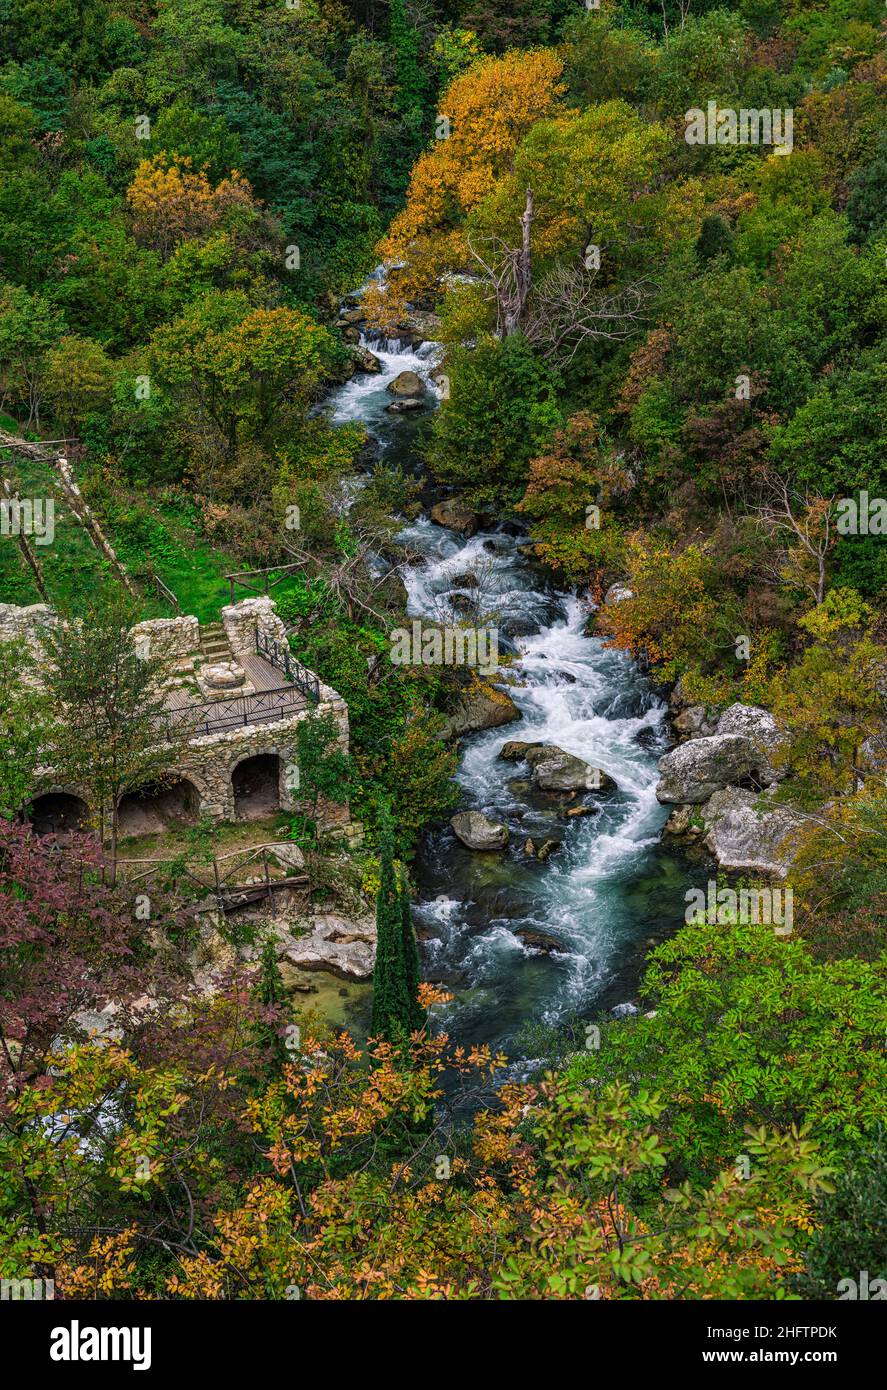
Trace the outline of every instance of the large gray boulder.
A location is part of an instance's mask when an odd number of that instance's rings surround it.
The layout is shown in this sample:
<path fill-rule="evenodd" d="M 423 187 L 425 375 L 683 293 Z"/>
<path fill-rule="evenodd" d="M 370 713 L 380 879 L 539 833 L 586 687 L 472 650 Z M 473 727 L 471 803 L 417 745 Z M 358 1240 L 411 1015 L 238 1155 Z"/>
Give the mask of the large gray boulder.
<path fill-rule="evenodd" d="M 416 397 L 424 395 L 426 391 L 426 384 L 417 373 L 409 370 L 403 370 L 387 386 L 387 390 L 394 395 Z"/>
<path fill-rule="evenodd" d="M 331 913 L 316 914 L 311 921 L 309 934 L 295 937 L 285 930 L 278 933 L 278 952 L 281 959 L 304 971 L 323 970 L 347 980 L 366 981 L 372 978 L 376 941 L 376 929 L 374 913 L 363 918 L 346 919 Z"/>
<path fill-rule="evenodd" d="M 505 742 L 498 755 L 504 761 L 527 761 L 533 769 L 533 782 L 538 789 L 549 791 L 606 790 L 615 789 L 616 783 L 602 770 L 554 745 L 537 742 L 525 742 L 513 740 Z"/>
<path fill-rule="evenodd" d="M 540 749 L 528 751 L 527 758 L 533 769 L 533 781 L 538 788 L 545 791 L 610 790 L 616 786 L 612 779 L 600 769 L 554 745 L 544 746 Z"/>
<path fill-rule="evenodd" d="M 762 759 L 750 740 L 740 735 L 717 734 L 713 736 L 689 740 L 663 756 L 659 762 L 660 780 L 656 789 L 657 800 L 666 804 L 702 804 L 718 790 L 750 780 L 760 781 L 759 775 Z"/>
<path fill-rule="evenodd" d="M 472 810 L 456 814 L 451 820 L 451 826 L 458 839 L 468 848 L 472 850 L 485 851 L 502 849 L 508 844 L 509 833 L 506 827 L 490 820 L 480 811 Z"/>
<path fill-rule="evenodd" d="M 461 693 L 458 702 L 448 717 L 440 736 L 448 740 L 472 733 L 497 727 L 521 719 L 520 711 L 508 694 L 498 688 L 482 686 L 476 682 Z"/>
<path fill-rule="evenodd" d="M 718 719 L 716 730 L 717 734 L 729 734 L 740 735 L 749 739 L 761 752 L 772 753 L 785 742 L 773 715 L 763 708 L 734 702 Z"/>
<path fill-rule="evenodd" d="M 798 833 L 804 821 L 789 808 L 773 804 L 768 793 L 758 795 L 742 788 L 728 787 L 715 792 L 701 811 L 706 830 L 704 844 L 723 869 L 764 875 L 784 879 L 790 867 L 796 847 Z"/>
<path fill-rule="evenodd" d="M 720 789 L 751 782 L 758 788 L 770 787 L 785 775 L 785 769 L 775 766 L 773 761 L 784 741 L 775 720 L 769 712 L 758 707 L 736 703 L 720 715 L 715 733 L 690 739 L 665 755 L 659 762 L 660 780 L 656 790 L 657 798 L 665 804 L 700 804 Z M 683 718 L 692 712 L 686 709 Z"/>

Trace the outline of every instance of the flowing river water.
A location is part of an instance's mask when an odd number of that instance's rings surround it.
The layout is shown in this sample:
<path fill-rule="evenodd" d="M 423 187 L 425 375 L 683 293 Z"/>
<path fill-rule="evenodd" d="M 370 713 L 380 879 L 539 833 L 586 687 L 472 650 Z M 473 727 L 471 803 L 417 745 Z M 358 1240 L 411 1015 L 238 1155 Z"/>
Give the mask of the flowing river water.
<path fill-rule="evenodd" d="M 521 712 L 521 720 L 463 739 L 457 773 L 464 809 L 479 809 L 511 831 L 508 850 L 471 853 L 447 827 L 426 836 L 415 867 L 419 893 L 414 917 L 422 945 L 425 978 L 446 984 L 455 999 L 434 1016 L 462 1043 L 491 1043 L 517 1061 L 532 1054 L 535 1025 L 555 1026 L 621 1002 L 635 990 L 644 946 L 673 930 L 683 916 L 686 871 L 659 843 L 666 812 L 656 801 L 657 761 L 667 746 L 666 708 L 631 659 L 584 632 L 591 610 L 588 599 L 555 589 L 543 570 L 521 551 L 522 537 L 508 524 L 466 539 L 422 516 L 399 537 L 423 559 L 405 572 L 409 615 L 452 624 L 481 593 L 484 608 L 495 610 L 494 626 L 510 634 L 516 653 L 499 678 Z M 431 377 L 438 354 L 434 344 L 402 349 L 397 341 L 366 342 L 383 366 L 380 374 L 359 373 L 330 396 L 326 408 L 334 422 L 361 421 L 381 447 L 382 455 L 416 474 L 420 465 L 410 445 L 417 417 L 437 404 Z M 513 739 L 554 744 L 610 774 L 618 790 L 590 796 L 598 811 L 569 819 L 564 813 L 564 799 L 533 790 L 526 765 L 497 757 L 504 743 Z M 386 386 L 403 370 L 415 371 L 429 383 L 424 412 L 393 414 L 384 409 L 394 398 Z M 543 862 L 525 852 L 526 841 L 558 840 L 558 848 Z"/>

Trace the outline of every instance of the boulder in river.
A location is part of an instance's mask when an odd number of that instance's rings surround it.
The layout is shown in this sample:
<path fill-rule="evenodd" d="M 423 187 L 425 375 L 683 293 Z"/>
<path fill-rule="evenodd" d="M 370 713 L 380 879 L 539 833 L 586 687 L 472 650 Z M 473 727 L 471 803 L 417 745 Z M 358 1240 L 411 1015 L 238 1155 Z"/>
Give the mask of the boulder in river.
<path fill-rule="evenodd" d="M 659 801 L 668 804 L 699 804 L 706 801 L 717 791 L 730 786 L 746 786 L 750 783 L 757 789 L 772 785 L 784 775 L 771 760 L 782 739 L 772 715 L 758 707 L 735 704 L 720 717 L 715 734 L 691 739 L 664 755 L 659 764 L 660 780 L 655 791 Z"/>
<path fill-rule="evenodd" d="M 554 745 L 538 742 L 526 742 L 513 740 L 505 742 L 498 755 L 504 761 L 526 761 L 533 767 L 533 782 L 538 789 L 547 791 L 608 790 L 614 789 L 616 785 L 612 778 L 600 769 Z"/>
<path fill-rule="evenodd" d="M 493 822 L 480 811 L 472 810 L 456 814 L 451 820 L 450 824 L 458 839 L 469 849 L 483 851 L 503 849 L 508 843 L 509 837 L 508 829 L 503 825 Z"/>
<path fill-rule="evenodd" d="M 569 791 L 586 790 L 607 791 L 615 788 L 615 782 L 606 773 L 583 760 L 553 745 L 544 745 L 541 750 L 533 750 L 528 758 L 533 768 L 533 779 L 539 790 L 554 791 Z"/>
<path fill-rule="evenodd" d="M 427 389 L 425 383 L 417 373 L 410 370 L 403 370 L 387 386 L 387 390 L 394 395 L 406 397 L 414 397 L 423 396 Z"/>
<path fill-rule="evenodd" d="M 475 534 L 479 527 L 479 516 L 456 497 L 440 500 L 431 508 L 430 515 L 432 521 L 441 526 L 454 530 L 469 538 Z"/>
<path fill-rule="evenodd" d="M 471 733 L 497 727 L 521 718 L 520 711 L 507 693 L 494 687 L 475 681 L 460 693 L 459 701 L 449 715 L 440 735 L 448 741 Z"/>
<path fill-rule="evenodd" d="M 546 954 L 564 952 L 564 947 L 556 939 L 538 930 L 520 927 L 515 929 L 514 934 L 522 943 L 528 949 Z"/>
<path fill-rule="evenodd" d="M 355 347 L 353 353 L 358 369 L 365 372 L 376 374 L 382 372 L 382 364 L 379 358 L 368 349 L 363 347 Z"/>
<path fill-rule="evenodd" d="M 503 745 L 498 756 L 505 761 L 527 761 L 529 751 L 544 748 L 544 744 L 540 742 L 527 742 L 515 740 L 508 740 Z"/>
<path fill-rule="evenodd" d="M 396 400 L 385 407 L 386 412 L 391 413 L 399 414 L 424 409 L 424 404 L 420 398 L 410 397 L 405 398 Z"/>

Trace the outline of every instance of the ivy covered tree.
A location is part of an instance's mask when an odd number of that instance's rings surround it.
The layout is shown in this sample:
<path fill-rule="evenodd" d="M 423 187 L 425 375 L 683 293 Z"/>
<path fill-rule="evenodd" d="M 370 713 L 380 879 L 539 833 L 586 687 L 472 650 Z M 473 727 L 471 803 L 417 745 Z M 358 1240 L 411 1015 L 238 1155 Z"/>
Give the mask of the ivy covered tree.
<path fill-rule="evenodd" d="M 406 888 L 399 885 L 394 856 L 394 839 L 390 816 L 386 814 L 382 820 L 379 843 L 379 884 L 376 903 L 377 944 L 373 980 L 372 1034 L 392 1042 L 401 1042 L 424 1023 L 424 1013 L 418 1001 L 419 971 L 418 953 Z"/>

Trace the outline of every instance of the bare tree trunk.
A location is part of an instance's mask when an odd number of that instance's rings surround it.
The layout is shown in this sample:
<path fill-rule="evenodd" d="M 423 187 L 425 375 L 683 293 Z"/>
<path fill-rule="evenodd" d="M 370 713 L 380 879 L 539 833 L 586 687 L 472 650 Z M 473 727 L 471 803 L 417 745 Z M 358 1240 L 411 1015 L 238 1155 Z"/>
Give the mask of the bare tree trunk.
<path fill-rule="evenodd" d="M 532 189 L 527 187 L 525 209 L 520 219 L 522 231 L 521 247 L 515 258 L 513 291 L 503 313 L 503 338 L 519 331 L 521 319 L 531 285 L 531 230 L 534 210 Z"/>

